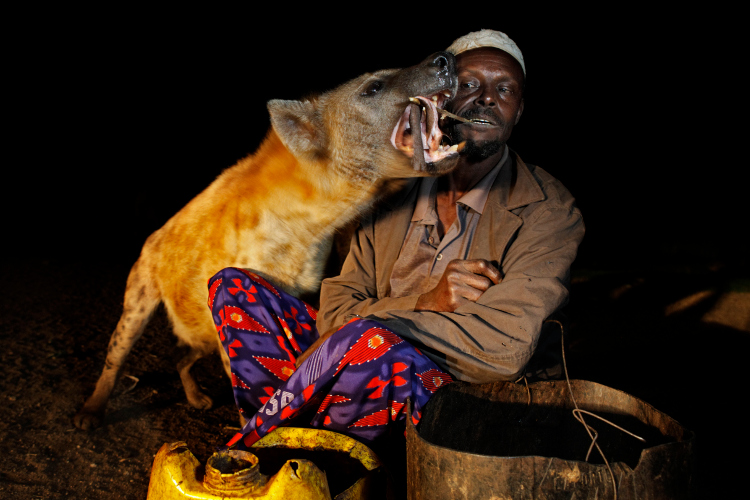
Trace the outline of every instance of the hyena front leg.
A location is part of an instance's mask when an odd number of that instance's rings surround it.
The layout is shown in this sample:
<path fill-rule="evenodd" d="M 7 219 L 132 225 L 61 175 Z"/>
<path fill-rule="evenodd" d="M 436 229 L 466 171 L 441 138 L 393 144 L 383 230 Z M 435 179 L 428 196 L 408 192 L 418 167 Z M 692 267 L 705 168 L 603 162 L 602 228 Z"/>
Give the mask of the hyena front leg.
<path fill-rule="evenodd" d="M 132 269 L 128 278 L 124 299 L 123 312 L 109 343 L 104 368 L 98 380 L 94 391 L 74 418 L 74 425 L 80 429 L 87 430 L 99 426 L 102 422 L 107 402 L 121 373 L 122 367 L 127 356 L 135 343 L 141 336 L 147 324 L 160 301 L 159 293 L 146 279 L 144 266 L 136 262 Z"/>
<path fill-rule="evenodd" d="M 193 278 L 192 280 L 184 280 L 180 283 L 184 288 L 176 290 L 164 297 L 165 308 L 172 324 L 173 332 L 181 344 L 189 346 L 189 352 L 178 362 L 177 367 L 188 402 L 192 406 L 198 409 L 210 409 L 213 405 L 213 401 L 209 396 L 203 393 L 190 371 L 196 361 L 216 351 L 218 338 L 211 315 L 206 306 L 206 297 L 196 290 L 205 290 L 205 280 Z"/>
<path fill-rule="evenodd" d="M 217 334 L 216 339 L 219 351 L 225 372 L 230 380 L 232 380 L 232 376 L 230 359 L 222 344 Z M 241 412 L 239 412 L 240 427 L 244 427 L 247 422 L 246 418 L 244 416 Z"/>
<path fill-rule="evenodd" d="M 213 405 L 212 399 L 207 395 L 201 391 L 195 379 L 190 372 L 191 367 L 199 359 L 214 352 L 215 346 L 212 342 L 206 344 L 192 345 L 189 352 L 178 362 L 177 367 L 183 386 L 188 402 L 192 406 L 198 409 L 210 409 Z"/>

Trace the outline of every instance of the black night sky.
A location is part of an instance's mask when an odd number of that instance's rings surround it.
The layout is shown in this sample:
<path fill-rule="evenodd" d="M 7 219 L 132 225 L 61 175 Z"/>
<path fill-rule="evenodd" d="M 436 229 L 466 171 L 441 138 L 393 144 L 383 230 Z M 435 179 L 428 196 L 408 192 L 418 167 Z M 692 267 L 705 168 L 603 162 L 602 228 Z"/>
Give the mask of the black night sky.
<path fill-rule="evenodd" d="M 3 178 L 0 189 L 3 225 L 1 285 L 6 309 L 0 316 L 0 334 L 9 390 L 30 409 L 40 406 L 36 399 L 56 402 L 57 414 L 30 428 L 25 410 L 15 411 L 16 442 L 27 442 L 25 429 L 49 429 L 60 437 L 61 449 L 86 447 L 90 438 L 65 427 L 95 380 L 84 368 L 104 352 L 108 336 L 117 319 L 127 269 L 137 258 L 144 240 L 229 166 L 255 150 L 269 129 L 268 99 L 296 99 L 332 88 L 366 71 L 413 65 L 470 31 L 489 28 L 505 31 L 523 50 L 528 74 L 524 114 L 509 143 L 525 162 L 541 166 L 568 186 L 582 211 L 588 230 L 573 269 L 574 293 L 569 306 L 579 340 L 571 343 L 572 374 L 632 393 L 694 428 L 703 439 L 704 488 L 714 491 L 719 472 L 729 486 L 740 478 L 739 461 L 728 464 L 728 447 L 747 452 L 726 434 L 744 429 L 745 414 L 734 409 L 743 394 L 749 344 L 746 325 L 708 324 L 702 319 L 723 292 L 749 283 L 745 157 L 736 152 L 744 143 L 746 106 L 739 97 L 746 43 L 731 24 L 736 12 L 656 10 L 631 3 L 592 8 L 511 8 L 499 3 L 466 4 L 449 11 L 442 7 L 368 5 L 339 12 L 266 3 L 262 14 L 256 10 L 121 7 L 6 9 L 3 19 Z M 143 493 L 148 475 L 121 460 L 114 468 L 131 467 Z M 44 384 L 15 387 L 39 368 Z M 687 297 L 699 298 L 672 316 L 664 312 Z M 25 477 L 29 460 L 19 455 L 13 468 Z M 152 451 L 143 449 L 139 460 L 148 467 Z M 142 417 L 123 418 L 123 425 L 137 424 Z M 160 410 L 146 401 L 143 412 Z M 146 365 L 143 380 L 154 368 Z"/>
<path fill-rule="evenodd" d="M 4 137 L 11 152 L 1 193 L 8 240 L 3 251 L 16 256 L 111 258 L 135 260 L 142 241 L 226 168 L 256 148 L 269 126 L 265 103 L 272 98 L 294 99 L 325 90 L 366 71 L 414 64 L 466 32 L 489 27 L 506 31 L 520 46 L 527 62 L 528 76 L 525 113 L 509 143 L 528 163 L 538 164 L 560 179 L 574 194 L 587 222 L 587 234 L 577 265 L 629 267 L 673 262 L 682 265 L 737 264 L 744 256 L 738 218 L 747 213 L 735 174 L 739 166 L 726 149 L 740 133 L 723 122 L 731 71 L 717 68 L 731 41 L 727 38 L 702 39 L 700 19 L 677 14 L 657 17 L 621 13 L 594 21 L 567 9 L 542 20 L 525 13 L 429 26 L 429 19 L 417 20 L 422 31 L 414 32 L 406 20 L 368 18 L 362 25 L 352 16 L 346 22 L 322 24 L 300 13 L 296 22 L 267 20 L 251 13 L 149 12 L 109 12 L 94 20 L 68 12 L 25 23 L 7 51 L 11 70 L 4 72 L 14 91 L 5 95 L 11 134 Z"/>

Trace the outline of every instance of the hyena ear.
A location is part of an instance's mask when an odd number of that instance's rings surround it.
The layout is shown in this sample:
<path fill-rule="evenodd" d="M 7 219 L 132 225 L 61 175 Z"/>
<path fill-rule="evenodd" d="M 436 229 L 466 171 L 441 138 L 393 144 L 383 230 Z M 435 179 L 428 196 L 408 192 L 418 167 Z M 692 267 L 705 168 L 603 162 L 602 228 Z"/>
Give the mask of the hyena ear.
<path fill-rule="evenodd" d="M 314 103 L 309 101 L 283 100 L 270 100 L 267 105 L 273 127 L 283 143 L 295 156 L 312 158 L 325 154 L 326 137 L 321 118 Z"/>

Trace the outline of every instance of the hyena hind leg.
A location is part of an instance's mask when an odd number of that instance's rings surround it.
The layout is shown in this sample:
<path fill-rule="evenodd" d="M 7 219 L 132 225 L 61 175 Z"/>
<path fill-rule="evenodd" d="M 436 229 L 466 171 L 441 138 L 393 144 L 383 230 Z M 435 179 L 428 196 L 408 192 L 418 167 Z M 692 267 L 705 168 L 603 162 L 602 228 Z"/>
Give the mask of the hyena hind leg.
<path fill-rule="evenodd" d="M 125 293 L 123 312 L 109 342 L 104 368 L 98 380 L 94 391 L 74 418 L 74 425 L 83 430 L 91 429 L 99 426 L 103 419 L 106 405 L 121 374 L 121 370 L 127 356 L 135 343 L 141 336 L 160 300 L 158 291 L 144 284 L 145 280 L 140 279 L 137 263 L 131 271 Z"/>

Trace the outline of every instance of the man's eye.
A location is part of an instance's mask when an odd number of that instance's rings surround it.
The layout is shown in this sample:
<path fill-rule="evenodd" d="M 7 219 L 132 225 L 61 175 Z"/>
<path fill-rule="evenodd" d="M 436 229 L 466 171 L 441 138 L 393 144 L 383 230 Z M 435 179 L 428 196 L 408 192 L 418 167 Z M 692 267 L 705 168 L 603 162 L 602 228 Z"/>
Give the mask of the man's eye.
<path fill-rule="evenodd" d="M 371 96 L 376 94 L 382 89 L 384 85 L 382 81 L 374 81 L 369 84 L 361 94 L 361 96 Z"/>

